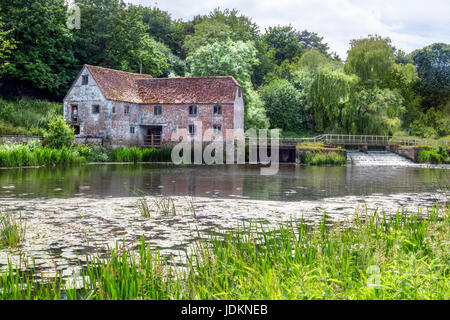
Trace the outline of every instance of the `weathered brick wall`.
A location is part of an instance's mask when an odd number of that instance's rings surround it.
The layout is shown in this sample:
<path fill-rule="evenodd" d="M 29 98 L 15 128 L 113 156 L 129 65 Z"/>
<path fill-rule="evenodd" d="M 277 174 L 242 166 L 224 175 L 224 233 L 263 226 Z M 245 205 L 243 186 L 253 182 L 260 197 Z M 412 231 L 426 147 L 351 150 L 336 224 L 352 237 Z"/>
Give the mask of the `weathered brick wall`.
<path fill-rule="evenodd" d="M 13 135 L 9 135 L 7 136 L 0 136 L 0 143 L 4 143 L 21 144 L 27 144 L 28 142 L 35 141 L 43 141 L 43 137 L 39 136 L 23 136 Z"/>
<path fill-rule="evenodd" d="M 244 109 L 243 94 L 236 94 L 235 103 L 222 104 L 222 115 L 214 115 L 213 110 L 215 103 L 207 104 L 197 104 L 198 116 L 189 116 L 189 104 L 162 104 L 162 115 L 154 115 L 154 105 L 143 105 L 106 100 L 88 69 L 84 68 L 72 86 L 64 101 L 64 117 L 66 122 L 80 127 L 80 136 L 102 137 L 111 140 L 110 146 L 114 147 L 140 145 L 143 143 L 143 135 L 147 134 L 148 125 L 162 125 L 162 141 L 170 142 L 172 134 L 179 129 L 188 129 L 188 126 L 196 121 L 201 121 L 203 130 L 212 129 L 214 124 L 221 125 L 223 136 L 227 129 L 237 128 L 242 129 L 244 125 Z M 78 122 L 73 122 L 71 116 L 73 104 L 78 106 Z M 82 75 L 87 75 L 90 79 L 87 85 L 82 84 Z M 99 105 L 99 113 L 93 113 L 93 105 Z M 125 108 L 129 106 L 129 112 L 125 114 Z M 131 132 L 130 127 L 134 127 L 134 133 Z M 240 88 L 236 87 L 237 93 Z"/>

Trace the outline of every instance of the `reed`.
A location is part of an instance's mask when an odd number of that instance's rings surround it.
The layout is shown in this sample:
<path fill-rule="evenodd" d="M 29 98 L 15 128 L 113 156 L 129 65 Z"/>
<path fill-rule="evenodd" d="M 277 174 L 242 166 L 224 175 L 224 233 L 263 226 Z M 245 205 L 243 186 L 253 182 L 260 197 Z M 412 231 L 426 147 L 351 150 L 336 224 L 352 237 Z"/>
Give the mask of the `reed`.
<path fill-rule="evenodd" d="M 18 216 L 12 214 L 8 214 L 0 213 L 0 248 L 13 248 L 17 247 L 21 245 L 25 238 L 26 228 L 26 224 L 20 215 Z"/>

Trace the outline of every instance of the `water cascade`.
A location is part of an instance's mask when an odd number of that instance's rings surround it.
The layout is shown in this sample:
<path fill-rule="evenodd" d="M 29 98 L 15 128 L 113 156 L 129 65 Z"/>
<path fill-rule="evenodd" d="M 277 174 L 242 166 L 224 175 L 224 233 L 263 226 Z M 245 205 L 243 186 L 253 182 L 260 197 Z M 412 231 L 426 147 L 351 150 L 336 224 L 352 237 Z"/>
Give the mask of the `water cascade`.
<path fill-rule="evenodd" d="M 414 166 L 415 164 L 414 162 L 406 158 L 394 153 L 385 151 L 372 151 L 366 152 L 347 151 L 347 160 L 348 164 L 360 166 Z"/>

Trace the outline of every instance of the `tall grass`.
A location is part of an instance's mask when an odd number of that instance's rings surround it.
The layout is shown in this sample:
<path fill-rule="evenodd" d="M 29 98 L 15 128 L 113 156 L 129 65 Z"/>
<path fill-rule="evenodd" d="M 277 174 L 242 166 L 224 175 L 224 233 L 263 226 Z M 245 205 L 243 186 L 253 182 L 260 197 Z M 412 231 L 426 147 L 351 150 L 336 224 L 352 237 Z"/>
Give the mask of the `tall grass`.
<path fill-rule="evenodd" d="M 174 268 L 145 242 L 143 236 L 137 255 L 126 247 L 117 245 L 105 254 L 88 258 L 86 267 L 80 275 L 84 287 L 80 290 L 62 285 L 57 278 L 37 288 L 34 283 L 37 272 L 32 271 L 26 275 L 20 274 L 12 268 L 0 275 L 0 299 L 43 298 L 60 299 L 57 289 L 64 290 L 69 299 L 295 299 L 450 299 L 450 271 L 449 260 L 450 220 L 448 209 L 441 215 L 435 206 L 423 219 L 420 211 L 415 214 L 402 211 L 391 217 L 380 215 L 357 217 L 353 221 L 333 226 L 327 225 L 326 214 L 318 227 L 312 227 L 302 222 L 296 223 L 290 222 L 275 231 L 259 225 L 245 224 L 235 229 L 203 239 L 197 243 L 192 253 L 187 254 L 187 269 L 183 271 Z"/>
<path fill-rule="evenodd" d="M 338 152 L 306 152 L 301 155 L 301 163 L 312 165 L 342 165 L 346 164 L 347 160 L 345 155 Z"/>
<path fill-rule="evenodd" d="M 142 149 L 134 147 L 130 148 L 121 148 L 111 151 L 111 152 L 109 157 L 111 161 L 116 162 L 167 162 L 171 161 L 171 148 L 164 148 L 158 149 L 154 148 L 148 149 Z"/>
<path fill-rule="evenodd" d="M 43 100 L 39 100 L 24 98 L 14 101 L 5 100 L 0 98 L 0 135 L 43 135 L 49 119 L 50 119 L 56 115 L 62 115 L 63 109 L 63 105 L 59 103 L 55 103 Z"/>
<path fill-rule="evenodd" d="M 20 216 L 18 217 L 12 214 L 8 214 L 0 213 L 0 249 L 5 247 L 10 248 L 19 246 L 25 238 L 26 228 L 26 223 L 22 220 Z"/>
<path fill-rule="evenodd" d="M 86 159 L 78 154 L 75 150 L 69 149 L 64 147 L 60 149 L 52 149 L 45 147 L 35 147 L 31 148 L 26 145 L 19 145 L 5 144 L 0 146 L 0 167 L 11 167 L 34 166 L 66 164 L 77 164 L 86 162 Z"/>

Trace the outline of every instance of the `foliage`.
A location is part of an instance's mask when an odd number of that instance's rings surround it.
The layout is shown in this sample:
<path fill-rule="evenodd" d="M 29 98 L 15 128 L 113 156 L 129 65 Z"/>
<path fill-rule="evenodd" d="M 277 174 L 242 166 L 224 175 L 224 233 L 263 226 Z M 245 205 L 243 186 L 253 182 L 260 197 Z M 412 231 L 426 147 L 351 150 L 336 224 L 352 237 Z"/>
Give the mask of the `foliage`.
<path fill-rule="evenodd" d="M 282 79 L 271 82 L 260 88 L 259 92 L 261 97 L 264 102 L 265 108 L 272 128 L 279 128 L 285 130 L 295 131 L 299 128 L 303 126 L 307 119 L 308 110 L 306 110 L 301 96 L 297 90 L 289 81 Z"/>
<path fill-rule="evenodd" d="M 365 89 L 355 93 L 342 111 L 342 121 L 345 132 L 351 134 L 369 134 L 390 135 L 399 130 L 401 123 L 400 117 L 404 110 L 402 97 L 398 92 L 388 89 L 382 89 L 376 88 L 374 89 Z"/>
<path fill-rule="evenodd" d="M 450 163 L 450 159 L 449 155 L 445 149 L 445 148 L 441 146 L 440 148 L 426 149 L 420 150 L 417 159 L 419 163 L 431 163 L 435 164 Z"/>
<path fill-rule="evenodd" d="M 403 210 L 393 214 L 376 212 L 356 215 L 355 219 L 331 226 L 327 225 L 326 211 L 319 226 L 310 226 L 305 221 L 289 222 L 273 230 L 263 225 L 248 223 L 228 231 L 223 231 L 198 241 L 187 256 L 187 271 L 172 265 L 146 242 L 143 236 L 135 252 L 118 244 L 104 253 L 88 257 L 86 267 L 76 279 L 81 281 L 83 288 L 77 289 L 71 284 L 64 285 L 58 275 L 42 283 L 37 270 L 31 267 L 27 273 L 20 272 L 10 262 L 7 270 L 0 274 L 0 299 L 62 299 L 63 294 L 68 299 L 128 299 L 167 299 L 232 300 L 241 299 L 252 300 L 303 299 L 362 300 L 419 300 L 424 299 L 449 300 L 449 288 L 448 244 L 450 232 L 449 211 L 439 212 L 436 206 L 423 212 L 410 213 Z"/>
<path fill-rule="evenodd" d="M 341 153 L 337 152 L 323 152 L 311 151 L 307 152 L 301 153 L 300 161 L 302 164 L 313 165 L 344 165 L 348 162 L 346 156 Z"/>
<path fill-rule="evenodd" d="M 121 148 L 114 150 L 110 152 L 109 157 L 110 161 L 117 162 L 167 162 L 171 161 L 171 149 L 167 148 L 157 149 L 153 148 L 149 149 L 141 149 L 133 147 L 131 148 Z"/>
<path fill-rule="evenodd" d="M 422 97 L 422 104 L 424 111 L 427 111 L 429 108 L 448 104 L 450 100 L 450 44 L 440 43 L 436 43 L 419 50 L 414 51 L 411 56 L 417 69 L 417 72 L 421 80 L 418 84 L 416 89 Z"/>
<path fill-rule="evenodd" d="M 62 117 L 59 116 L 54 119 L 50 120 L 48 124 L 48 129 L 46 133 L 45 131 L 44 137 L 47 142 L 51 148 L 59 149 L 65 147 L 70 148 L 72 145 L 75 137 L 74 133 L 74 129 L 69 126 Z"/>
<path fill-rule="evenodd" d="M 9 101 L 0 98 L 0 135 L 28 135 L 43 136 L 45 131 L 48 127 L 49 120 L 54 118 L 55 116 L 62 115 L 62 104 L 49 102 L 44 100 L 34 100 L 26 97 L 16 101 Z"/>
<path fill-rule="evenodd" d="M 79 66 L 75 69 L 64 67 L 76 64 L 72 47 L 74 43 L 72 35 L 66 25 L 66 8 L 63 0 L 46 0 L 36 1 L 16 0 L 0 1 L 0 9 L 5 22 L 12 30 L 11 34 L 17 42 L 17 49 L 10 53 L 11 62 L 5 66 L 0 73 L 2 76 L 20 81 L 19 85 L 23 86 L 29 82 L 36 88 L 45 89 L 53 93 L 58 94 L 65 92 L 79 70 Z M 23 88 L 19 86 L 18 91 L 22 92 Z"/>
<path fill-rule="evenodd" d="M 431 108 L 425 113 L 420 113 L 417 120 L 414 120 L 410 125 L 410 134 L 426 138 L 436 138 L 445 136 L 450 135 L 450 101 L 446 106 L 438 108 Z"/>
<path fill-rule="evenodd" d="M 8 62 L 1 62 L 8 58 L 11 53 L 11 51 L 15 49 L 16 47 L 16 42 L 15 40 L 11 38 L 10 34 L 12 30 L 4 30 L 4 23 L 0 16 L 0 71 L 3 66 L 5 66 L 10 63 Z"/>
<path fill-rule="evenodd" d="M 378 86 L 381 87 L 386 87 L 387 84 L 394 71 L 395 60 L 394 49 L 389 38 L 383 38 L 377 35 L 373 36 L 371 35 L 367 38 L 350 41 L 350 49 L 348 52 L 348 57 L 344 67 L 345 72 L 349 74 L 355 74 L 360 78 L 363 85 L 370 87 Z"/>
<path fill-rule="evenodd" d="M 230 40 L 225 42 L 216 42 L 212 44 L 201 47 L 188 55 L 187 61 L 190 65 L 192 76 L 232 76 L 242 85 L 244 100 L 246 107 L 245 114 L 246 126 L 255 126 L 255 128 L 263 128 L 267 127 L 268 123 L 262 103 L 257 93 L 253 88 L 251 81 L 252 67 L 256 62 L 256 51 L 254 47 L 251 43 L 242 41 L 232 42 Z"/>

